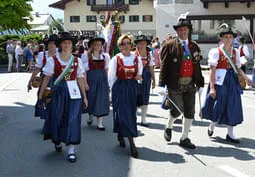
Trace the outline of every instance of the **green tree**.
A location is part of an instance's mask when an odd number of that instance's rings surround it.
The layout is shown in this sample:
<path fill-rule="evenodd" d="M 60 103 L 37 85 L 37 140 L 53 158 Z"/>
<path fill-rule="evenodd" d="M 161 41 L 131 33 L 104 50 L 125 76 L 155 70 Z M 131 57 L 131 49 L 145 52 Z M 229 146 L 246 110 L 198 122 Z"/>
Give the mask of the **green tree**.
<path fill-rule="evenodd" d="M 31 5 L 29 2 L 33 1 L 31 0 L 1 0 L 0 3 L 0 26 L 1 26 L 0 30 L 15 29 L 20 30 L 18 29 L 23 29 L 25 28 L 30 29 L 30 25 L 27 24 L 26 18 L 32 19 L 30 12 L 33 10 Z"/>

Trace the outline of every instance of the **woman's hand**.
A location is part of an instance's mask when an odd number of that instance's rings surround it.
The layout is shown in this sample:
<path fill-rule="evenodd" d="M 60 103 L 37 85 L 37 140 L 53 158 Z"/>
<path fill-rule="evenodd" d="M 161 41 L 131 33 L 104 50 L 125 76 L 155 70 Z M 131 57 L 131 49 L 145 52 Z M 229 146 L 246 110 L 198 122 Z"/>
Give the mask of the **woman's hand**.
<path fill-rule="evenodd" d="M 89 90 L 89 86 L 87 82 L 84 83 L 85 87 L 85 90 L 88 91 Z"/>
<path fill-rule="evenodd" d="M 216 97 L 216 92 L 215 88 L 210 88 L 210 95 L 214 100 Z"/>
<path fill-rule="evenodd" d="M 88 106 L 88 101 L 86 97 L 83 98 L 84 106 L 86 109 Z"/>
<path fill-rule="evenodd" d="M 138 75 L 134 78 L 137 80 L 142 80 L 142 76 L 140 75 Z"/>

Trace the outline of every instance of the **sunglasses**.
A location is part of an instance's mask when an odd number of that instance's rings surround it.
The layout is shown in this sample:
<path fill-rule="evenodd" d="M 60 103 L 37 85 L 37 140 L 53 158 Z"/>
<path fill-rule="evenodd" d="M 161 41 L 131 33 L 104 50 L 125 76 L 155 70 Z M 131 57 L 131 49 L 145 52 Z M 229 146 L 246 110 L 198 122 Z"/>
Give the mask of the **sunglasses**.
<path fill-rule="evenodd" d="M 124 42 L 126 43 L 121 43 L 121 46 L 131 45 L 131 42 Z"/>

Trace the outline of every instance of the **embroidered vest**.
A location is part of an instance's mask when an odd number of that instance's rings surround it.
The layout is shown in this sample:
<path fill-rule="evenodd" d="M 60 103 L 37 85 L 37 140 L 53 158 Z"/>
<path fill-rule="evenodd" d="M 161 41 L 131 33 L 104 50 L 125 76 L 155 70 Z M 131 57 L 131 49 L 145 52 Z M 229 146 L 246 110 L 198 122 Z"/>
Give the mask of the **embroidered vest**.
<path fill-rule="evenodd" d="M 182 47 L 183 57 L 181 67 L 180 77 L 191 77 L 193 76 L 194 68 L 193 70 L 193 65 L 192 56 L 190 55 L 185 55 L 185 49 L 186 48 Z M 189 51 L 191 51 L 190 48 L 190 42 L 188 45 Z"/>
<path fill-rule="evenodd" d="M 219 54 L 219 58 L 218 63 L 216 67 L 217 68 L 228 69 L 232 68 L 231 64 L 229 62 L 226 56 L 225 56 L 220 48 L 218 48 Z M 233 48 L 232 59 L 233 61 L 236 65 L 236 52 Z"/>
<path fill-rule="evenodd" d="M 141 57 L 143 65 L 143 67 L 147 67 L 148 69 L 150 61 L 151 60 L 149 51 L 147 49 L 147 57 Z M 139 54 L 138 49 L 137 51 L 136 49 L 135 54 L 138 58 Z"/>
<path fill-rule="evenodd" d="M 243 46 L 241 46 L 240 51 L 240 57 L 245 56 L 243 49 Z"/>
<path fill-rule="evenodd" d="M 64 78 L 66 80 L 75 80 L 76 78 L 78 66 L 78 58 L 75 58 L 73 63 L 69 70 L 69 71 Z M 53 56 L 55 66 L 54 69 L 54 77 L 57 78 L 62 72 L 65 68 L 65 65 L 61 65 L 56 56 Z"/>
<path fill-rule="evenodd" d="M 116 72 L 117 78 L 122 79 L 132 79 L 137 75 L 138 71 L 138 59 L 136 55 L 134 62 L 134 65 L 130 66 L 125 66 L 122 59 L 121 60 L 120 56 L 117 56 L 117 74 Z"/>
<path fill-rule="evenodd" d="M 104 59 L 102 60 L 94 60 L 89 58 L 88 62 L 89 68 L 89 70 L 104 70 L 105 68 L 106 59 L 105 59 L 105 55 L 103 53 L 103 57 Z"/>

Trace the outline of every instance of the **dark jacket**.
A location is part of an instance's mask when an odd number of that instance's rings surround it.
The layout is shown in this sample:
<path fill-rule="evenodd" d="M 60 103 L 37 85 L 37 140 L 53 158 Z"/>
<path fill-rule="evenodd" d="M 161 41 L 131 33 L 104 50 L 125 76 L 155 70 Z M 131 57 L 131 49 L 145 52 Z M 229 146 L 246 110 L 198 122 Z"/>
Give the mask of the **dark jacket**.
<path fill-rule="evenodd" d="M 181 67 L 183 55 L 182 46 L 178 39 L 174 39 L 169 41 L 163 46 L 163 47 L 160 54 L 161 56 L 162 64 L 160 72 L 159 81 L 159 86 L 163 86 L 167 85 L 168 87 L 169 88 L 174 90 L 178 89 L 178 81 L 180 77 Z M 200 63 L 200 49 L 197 44 L 193 41 L 189 41 L 190 51 L 192 56 L 194 73 L 193 74 L 193 80 L 195 84 L 196 87 L 203 87 L 204 85 L 204 79 L 202 75 Z"/>

